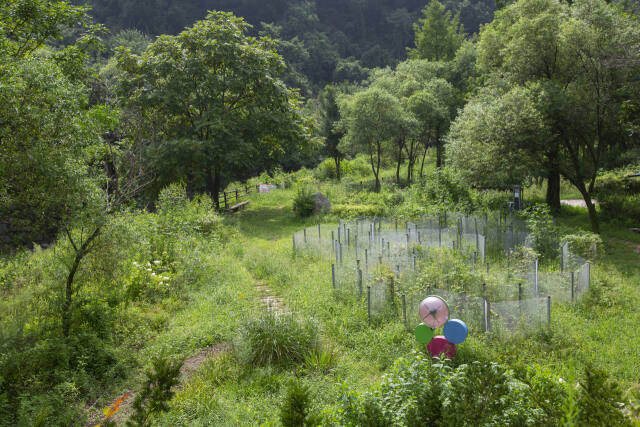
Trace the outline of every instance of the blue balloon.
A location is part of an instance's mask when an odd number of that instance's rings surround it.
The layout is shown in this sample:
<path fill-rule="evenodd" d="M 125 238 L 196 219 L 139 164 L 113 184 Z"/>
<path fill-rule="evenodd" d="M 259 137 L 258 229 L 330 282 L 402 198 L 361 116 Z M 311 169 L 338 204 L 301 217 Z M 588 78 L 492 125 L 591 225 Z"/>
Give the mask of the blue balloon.
<path fill-rule="evenodd" d="M 459 344 L 463 342 L 466 338 L 468 334 L 468 328 L 466 324 L 461 320 L 457 319 L 451 319 L 444 325 L 443 332 L 446 340 L 454 344 Z"/>

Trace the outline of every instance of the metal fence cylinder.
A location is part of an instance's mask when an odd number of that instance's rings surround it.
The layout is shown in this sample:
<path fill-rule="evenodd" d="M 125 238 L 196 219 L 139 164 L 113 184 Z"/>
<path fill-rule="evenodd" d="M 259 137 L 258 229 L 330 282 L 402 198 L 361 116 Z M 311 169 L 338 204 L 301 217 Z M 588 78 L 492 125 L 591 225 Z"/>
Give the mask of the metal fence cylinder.
<path fill-rule="evenodd" d="M 335 264 L 332 263 L 331 265 L 332 281 L 332 285 L 335 290 L 336 287 L 336 277 Z"/>
<path fill-rule="evenodd" d="M 405 328 L 407 328 L 408 327 L 407 322 L 406 303 L 406 298 L 405 294 L 402 294 L 401 297 L 402 303 L 403 317 Z"/>

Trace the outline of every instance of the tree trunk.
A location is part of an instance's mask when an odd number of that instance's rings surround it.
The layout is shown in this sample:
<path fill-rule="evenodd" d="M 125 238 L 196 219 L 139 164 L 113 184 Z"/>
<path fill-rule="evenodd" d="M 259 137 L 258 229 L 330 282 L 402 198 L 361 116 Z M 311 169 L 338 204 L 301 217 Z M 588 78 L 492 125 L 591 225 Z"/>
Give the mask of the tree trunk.
<path fill-rule="evenodd" d="M 399 186 L 400 182 L 400 170 L 402 162 L 403 157 L 402 155 L 402 151 L 400 148 L 398 155 L 397 161 L 396 176 L 396 182 Z"/>
<path fill-rule="evenodd" d="M 597 214 L 597 212 L 595 206 L 592 202 L 590 195 L 587 197 L 585 199 L 589 215 L 590 222 L 592 227 L 592 231 L 597 234 L 600 234 L 599 220 Z"/>
<path fill-rule="evenodd" d="M 560 210 L 560 173 L 557 164 L 549 164 L 549 170 L 547 176 L 547 181 L 548 183 L 546 195 L 546 202 L 552 210 Z"/>
<path fill-rule="evenodd" d="M 424 148 L 424 152 L 422 157 L 420 171 L 420 178 L 424 177 L 423 176 L 424 165 L 428 148 L 426 145 Z"/>
<path fill-rule="evenodd" d="M 588 190 L 582 182 L 577 185 L 575 185 L 582 195 L 588 210 L 589 218 L 593 233 L 600 234 L 599 220 L 597 214 L 596 210 L 595 205 L 592 201 L 592 192 Z"/>
<path fill-rule="evenodd" d="M 218 169 L 214 168 L 208 167 L 205 175 L 205 179 L 206 191 L 211 197 L 216 209 L 219 210 L 221 209 L 219 200 L 220 188 L 221 183 L 220 180 L 220 173 Z"/>
<path fill-rule="evenodd" d="M 213 171 L 211 167 L 207 167 L 205 175 L 205 186 L 207 194 L 211 197 L 214 204 L 216 210 L 220 210 L 219 198 L 217 194 L 214 194 L 214 190 L 215 186 L 213 176 Z"/>
<path fill-rule="evenodd" d="M 436 167 L 439 168 L 443 166 L 442 153 L 442 148 L 440 138 L 440 132 L 436 130 Z"/>
<path fill-rule="evenodd" d="M 90 245 L 101 232 L 102 227 L 98 226 L 82 245 L 79 249 L 75 244 L 72 238 L 71 232 L 67 229 L 66 233 L 75 251 L 74 261 L 67 277 L 65 291 L 65 298 L 62 309 L 62 331 L 65 338 L 69 337 L 71 324 L 72 306 L 72 300 L 74 291 L 73 284 L 76 273 L 82 260 L 90 251 Z"/>
<path fill-rule="evenodd" d="M 214 200 L 218 201 L 218 206 L 219 204 L 219 198 L 221 183 L 220 172 L 218 168 L 214 168 L 213 174 L 214 174 L 213 178 L 213 182 Z"/>
<path fill-rule="evenodd" d="M 67 277 L 65 292 L 65 298 L 63 306 L 62 315 L 62 331 L 65 338 L 69 337 L 71 321 L 71 310 L 73 291 L 73 284 L 74 278 L 81 261 L 84 256 L 81 252 L 77 252 L 71 269 Z"/>

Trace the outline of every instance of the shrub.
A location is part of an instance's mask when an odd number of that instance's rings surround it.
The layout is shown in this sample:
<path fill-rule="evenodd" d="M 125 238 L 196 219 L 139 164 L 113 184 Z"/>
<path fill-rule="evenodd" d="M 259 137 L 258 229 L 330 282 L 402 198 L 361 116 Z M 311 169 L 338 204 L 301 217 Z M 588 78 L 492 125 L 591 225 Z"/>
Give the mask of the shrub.
<path fill-rule="evenodd" d="M 152 369 L 146 371 L 147 377 L 141 390 L 136 397 L 133 404 L 134 413 L 127 422 L 127 426 L 135 427 L 150 425 L 151 417 L 166 411 L 169 409 L 168 403 L 175 393 L 172 391 L 172 387 L 178 384 L 178 379 L 183 362 L 170 361 L 163 357 L 157 357 L 152 362 Z"/>
<path fill-rule="evenodd" d="M 522 214 L 525 220 L 531 241 L 532 246 L 536 252 L 540 255 L 542 259 L 548 260 L 553 259 L 558 256 L 560 244 L 559 234 L 557 229 L 553 224 L 553 218 L 550 212 L 550 208 L 545 204 L 535 204 L 524 210 Z"/>
<path fill-rule="evenodd" d="M 602 192 L 597 195 L 600 209 L 601 217 L 607 219 L 615 219 L 619 220 L 623 223 L 633 225 L 640 221 L 640 194 L 630 195 Z M 640 179 L 635 179 L 639 181 Z"/>
<path fill-rule="evenodd" d="M 305 187 L 300 187 L 297 192 L 294 201 L 294 210 L 297 216 L 303 217 L 307 217 L 312 215 L 314 211 L 315 207 L 315 199 L 309 189 Z"/>
<path fill-rule="evenodd" d="M 259 317 L 251 320 L 241 329 L 235 345 L 239 358 L 246 363 L 259 366 L 270 365 L 276 365 L 285 366 L 304 361 L 308 353 L 316 349 L 318 344 L 317 339 L 317 329 L 311 321 L 299 321 L 291 314 L 284 314 L 268 312 Z"/>
<path fill-rule="evenodd" d="M 323 161 L 314 169 L 314 173 L 315 177 L 321 180 L 333 179 L 337 178 L 336 167 L 335 162 L 333 158 L 328 158 Z"/>
<path fill-rule="evenodd" d="M 622 393 L 617 383 L 611 381 L 605 371 L 586 365 L 584 379 L 579 382 L 579 390 L 577 404 L 579 409 L 577 419 L 578 425 L 629 426 L 632 424 L 625 417 L 621 410 L 624 406 Z"/>
<path fill-rule="evenodd" d="M 349 218 L 372 217 L 382 216 L 384 212 L 384 207 L 380 205 L 347 204 L 333 204 L 331 210 L 333 214 L 341 218 Z"/>
<path fill-rule="evenodd" d="M 311 398 L 309 388 L 297 380 L 293 380 L 289 386 L 283 403 L 280 409 L 280 418 L 281 422 L 284 427 L 307 427 L 320 425 L 320 421 L 319 417 L 310 413 L 310 404 Z"/>
<path fill-rule="evenodd" d="M 596 260 L 602 251 L 602 240 L 600 236 L 594 233 L 581 231 L 577 233 L 563 236 L 562 239 L 562 244 L 568 243 L 571 252 L 581 256 L 586 259 L 592 260 Z"/>
<path fill-rule="evenodd" d="M 544 417 L 544 412 L 533 406 L 524 392 L 525 385 L 516 379 L 512 373 L 502 366 L 492 362 L 477 362 L 453 368 L 443 361 L 434 361 L 415 353 L 412 357 L 398 360 L 389 374 L 385 375 L 378 390 L 360 394 L 350 391 L 343 392 L 340 423 L 351 426 L 384 426 L 395 425 L 412 426 L 435 425 L 459 426 L 474 425 L 544 425 L 553 421 Z"/>

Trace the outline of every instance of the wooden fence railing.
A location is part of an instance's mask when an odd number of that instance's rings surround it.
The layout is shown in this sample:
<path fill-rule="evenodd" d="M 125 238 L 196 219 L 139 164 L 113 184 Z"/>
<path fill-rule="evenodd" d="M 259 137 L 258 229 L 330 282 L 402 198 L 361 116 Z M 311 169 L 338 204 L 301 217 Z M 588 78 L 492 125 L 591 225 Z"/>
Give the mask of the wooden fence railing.
<path fill-rule="evenodd" d="M 246 197 L 252 192 L 259 192 L 259 185 L 254 186 L 250 186 L 246 184 L 241 187 L 234 190 L 229 191 L 225 191 L 219 194 L 218 205 L 221 209 L 227 209 L 232 206 L 242 201 L 241 199 Z"/>

